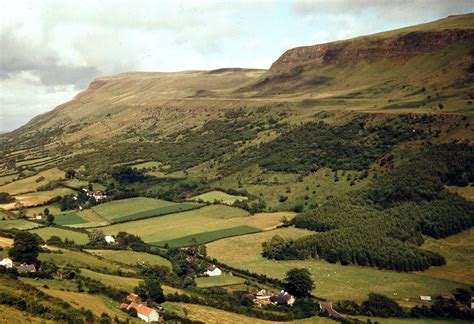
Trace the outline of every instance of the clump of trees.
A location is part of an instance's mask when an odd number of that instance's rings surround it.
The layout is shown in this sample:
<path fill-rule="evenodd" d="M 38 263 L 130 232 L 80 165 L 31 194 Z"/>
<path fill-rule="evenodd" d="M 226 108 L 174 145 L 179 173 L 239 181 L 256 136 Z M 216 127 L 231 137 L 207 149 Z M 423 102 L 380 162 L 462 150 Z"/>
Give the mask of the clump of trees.
<path fill-rule="evenodd" d="M 15 202 L 15 198 L 8 193 L 6 192 L 0 192 L 0 204 L 6 204 L 10 203 Z"/>

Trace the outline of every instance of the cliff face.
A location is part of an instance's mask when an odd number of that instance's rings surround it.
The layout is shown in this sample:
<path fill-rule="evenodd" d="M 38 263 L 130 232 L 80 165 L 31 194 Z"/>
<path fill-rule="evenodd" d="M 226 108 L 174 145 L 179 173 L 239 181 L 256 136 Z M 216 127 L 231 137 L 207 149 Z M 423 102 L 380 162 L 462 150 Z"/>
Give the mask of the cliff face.
<path fill-rule="evenodd" d="M 404 61 L 419 55 L 435 52 L 448 47 L 461 44 L 470 45 L 474 44 L 474 30 L 448 30 L 439 32 L 412 32 L 392 38 L 362 37 L 350 40 L 311 46 L 295 48 L 287 51 L 276 61 L 272 65 L 270 71 L 277 73 L 289 70 L 297 66 L 310 66 L 314 67 L 332 64 L 340 65 L 357 63 L 361 61 L 366 61 L 370 63 L 380 59 L 390 59 Z"/>

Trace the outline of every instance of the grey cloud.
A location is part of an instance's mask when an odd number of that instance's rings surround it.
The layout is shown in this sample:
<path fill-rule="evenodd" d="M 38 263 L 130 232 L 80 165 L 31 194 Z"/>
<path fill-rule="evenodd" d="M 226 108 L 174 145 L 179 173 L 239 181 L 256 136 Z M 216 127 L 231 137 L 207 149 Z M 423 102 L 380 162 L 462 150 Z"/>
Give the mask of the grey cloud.
<path fill-rule="evenodd" d="M 430 14 L 440 16 L 446 16 L 452 14 L 461 13 L 467 10 L 473 10 L 474 6 L 472 0 L 393 0 L 389 1 L 371 0 L 356 0 L 352 1 L 336 0 L 329 1 L 317 0 L 297 0 L 294 5 L 295 12 L 302 15 L 310 15 L 327 13 L 336 15 L 347 14 L 358 14 L 364 11 L 370 10 L 374 11 L 381 17 L 389 19 L 404 19 L 416 17 L 423 15 Z"/>
<path fill-rule="evenodd" d="M 51 50 L 47 48 L 47 44 L 34 44 L 16 33 L 12 28 L 5 28 L 0 35 L 0 79 L 8 79 L 15 75 L 24 72 L 28 72 L 39 79 L 39 83 L 46 86 L 71 85 L 78 89 L 83 88 L 93 78 L 99 75 L 100 71 L 96 67 L 90 66 L 68 66 L 60 63 L 60 59 L 58 55 Z"/>

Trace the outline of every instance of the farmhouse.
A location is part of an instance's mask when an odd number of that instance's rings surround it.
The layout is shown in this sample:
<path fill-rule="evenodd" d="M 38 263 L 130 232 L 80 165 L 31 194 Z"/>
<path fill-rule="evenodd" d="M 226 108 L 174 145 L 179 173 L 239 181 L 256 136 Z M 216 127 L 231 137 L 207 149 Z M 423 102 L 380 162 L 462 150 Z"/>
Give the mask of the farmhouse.
<path fill-rule="evenodd" d="M 126 297 L 127 301 L 133 302 L 137 302 L 140 298 L 139 295 L 132 293 L 131 293 Z"/>
<path fill-rule="evenodd" d="M 159 315 L 158 313 L 155 309 L 133 302 L 132 303 L 128 305 L 129 304 L 124 303 L 120 305 L 121 310 L 126 310 L 128 311 L 132 308 L 136 310 L 138 318 L 139 318 L 146 322 L 146 323 L 157 322 L 159 321 Z"/>
<path fill-rule="evenodd" d="M 420 300 L 423 301 L 430 301 L 432 300 L 431 296 L 420 296 Z"/>
<path fill-rule="evenodd" d="M 23 264 L 15 267 L 19 274 L 20 273 L 35 273 L 36 271 L 36 267 L 32 264 Z"/>
<path fill-rule="evenodd" d="M 115 243 L 115 239 L 114 237 L 110 235 L 106 235 L 104 238 L 107 243 L 110 244 Z"/>
<path fill-rule="evenodd" d="M 206 272 L 204 273 L 207 274 L 209 276 L 219 276 L 223 273 L 222 272 L 219 268 L 214 265 L 212 265 L 208 267 Z"/>
<path fill-rule="evenodd" d="M 6 268 L 12 268 L 13 266 L 13 262 L 10 258 L 6 257 L 7 258 L 0 258 L 0 266 L 2 266 Z"/>
<path fill-rule="evenodd" d="M 287 305 L 291 306 L 293 305 L 295 301 L 295 297 L 288 293 L 282 290 L 280 293 L 280 294 L 270 297 L 270 299 L 274 304 L 279 305 Z"/>

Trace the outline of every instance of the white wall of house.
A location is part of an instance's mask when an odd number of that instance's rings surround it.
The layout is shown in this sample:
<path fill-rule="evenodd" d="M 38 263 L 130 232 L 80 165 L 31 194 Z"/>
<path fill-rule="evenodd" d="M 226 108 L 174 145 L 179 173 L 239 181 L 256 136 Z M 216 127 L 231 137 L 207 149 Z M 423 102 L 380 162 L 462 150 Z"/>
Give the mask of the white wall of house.
<path fill-rule="evenodd" d="M 222 275 L 222 271 L 218 268 L 216 267 L 214 270 L 210 271 L 211 270 L 206 271 L 206 274 L 209 276 L 218 276 Z"/>

